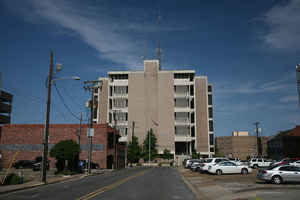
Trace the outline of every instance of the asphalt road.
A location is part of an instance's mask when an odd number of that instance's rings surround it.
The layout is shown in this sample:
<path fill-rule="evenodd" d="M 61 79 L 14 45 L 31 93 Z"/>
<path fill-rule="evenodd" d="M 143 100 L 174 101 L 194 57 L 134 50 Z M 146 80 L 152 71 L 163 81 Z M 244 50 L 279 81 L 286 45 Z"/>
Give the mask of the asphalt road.
<path fill-rule="evenodd" d="M 0 195 L 0 200 L 13 200 L 58 199 L 68 200 L 71 199 L 97 199 L 114 200 L 118 199 L 127 200 L 144 199 L 142 200 L 163 199 L 163 200 L 170 199 L 181 199 L 190 200 L 195 199 L 194 195 L 185 184 L 177 170 L 173 168 L 166 168 L 162 167 L 160 168 L 138 168 L 126 169 L 107 174 L 87 177 L 82 179 L 47 185 L 3 195 Z"/>

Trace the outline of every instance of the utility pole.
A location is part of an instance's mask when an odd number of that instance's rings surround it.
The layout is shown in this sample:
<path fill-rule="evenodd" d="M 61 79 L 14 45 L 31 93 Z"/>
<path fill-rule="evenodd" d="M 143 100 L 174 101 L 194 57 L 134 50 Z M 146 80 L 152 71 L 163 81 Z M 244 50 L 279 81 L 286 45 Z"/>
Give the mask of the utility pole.
<path fill-rule="evenodd" d="M 257 153 L 259 157 L 261 153 L 260 150 L 259 133 L 258 126 L 260 123 L 259 122 L 255 122 L 254 125 L 256 126 L 256 130 L 257 144 Z"/>
<path fill-rule="evenodd" d="M 150 150 L 151 152 L 150 142 L 151 144 L 151 128 L 148 135 L 149 139 L 149 167 L 150 165 L 151 155 Z"/>
<path fill-rule="evenodd" d="M 91 134 L 93 131 L 93 121 L 94 103 L 95 105 L 94 99 L 94 95 L 95 89 L 100 88 L 101 90 L 102 82 L 103 81 L 84 81 L 84 89 L 90 91 L 91 93 L 91 102 L 89 106 L 90 106 L 90 122 L 88 134 L 88 174 L 92 173 L 91 172 L 91 168 L 92 150 L 92 139 L 93 135 Z"/>
<path fill-rule="evenodd" d="M 116 169 L 116 137 L 114 132 L 113 136 L 114 150 L 114 158 L 113 165 L 114 167 L 112 168 Z M 117 126 L 116 114 L 116 110 L 113 110 L 114 125 L 114 129 L 116 130 Z"/>
<path fill-rule="evenodd" d="M 77 134 L 79 147 L 80 147 L 80 140 L 82 125 L 82 111 L 80 114 L 80 120 L 79 133 Z"/>
<path fill-rule="evenodd" d="M 53 52 L 51 51 L 50 55 L 50 59 L 49 74 L 47 86 L 48 87 L 47 96 L 46 120 L 45 125 L 43 140 L 43 151 L 42 162 L 41 181 L 46 184 L 47 163 L 48 157 L 47 159 L 48 153 L 48 144 L 49 130 L 50 112 L 51 94 L 51 85 L 53 74 Z"/>

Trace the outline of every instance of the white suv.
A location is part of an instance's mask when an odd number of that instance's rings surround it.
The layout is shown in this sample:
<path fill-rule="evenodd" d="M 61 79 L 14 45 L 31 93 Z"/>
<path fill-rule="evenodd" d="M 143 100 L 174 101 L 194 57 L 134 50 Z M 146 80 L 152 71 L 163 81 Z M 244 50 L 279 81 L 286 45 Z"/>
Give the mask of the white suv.
<path fill-rule="evenodd" d="M 229 159 L 220 157 L 218 158 L 210 158 L 206 159 L 203 163 L 200 164 L 200 173 L 208 172 L 208 170 L 209 166 L 210 166 L 223 161 L 229 161 Z"/>

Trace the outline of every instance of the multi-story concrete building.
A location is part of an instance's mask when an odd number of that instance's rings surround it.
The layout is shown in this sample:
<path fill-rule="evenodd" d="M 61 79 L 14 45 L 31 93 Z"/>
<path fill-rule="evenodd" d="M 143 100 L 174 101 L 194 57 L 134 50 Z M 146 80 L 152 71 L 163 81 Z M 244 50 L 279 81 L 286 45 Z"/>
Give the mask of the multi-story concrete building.
<path fill-rule="evenodd" d="M 191 154 L 193 149 L 205 156 L 209 156 L 214 154 L 214 138 L 213 117 L 212 94 L 212 85 L 208 84 L 206 76 L 196 76 L 195 70 L 180 70 L 172 71 L 160 70 L 159 60 L 144 60 L 144 70 L 138 71 L 114 71 L 108 72 L 108 77 L 98 79 L 102 81 L 102 90 L 96 91 L 95 96 L 98 100 L 99 104 L 96 115 L 95 122 L 100 123 L 108 123 L 113 126 L 116 126 L 121 135 L 120 142 L 127 142 L 131 140 L 133 134 L 138 137 L 140 145 L 142 144 L 146 136 L 148 130 L 152 129 L 158 140 L 158 151 L 161 155 L 164 149 L 168 149 L 174 154 L 178 155 L 187 154 Z"/>

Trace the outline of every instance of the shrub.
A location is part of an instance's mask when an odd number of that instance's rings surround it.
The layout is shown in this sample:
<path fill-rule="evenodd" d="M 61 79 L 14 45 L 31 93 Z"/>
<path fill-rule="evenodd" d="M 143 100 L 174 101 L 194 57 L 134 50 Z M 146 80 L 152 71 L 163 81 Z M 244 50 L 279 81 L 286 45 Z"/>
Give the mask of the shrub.
<path fill-rule="evenodd" d="M 3 184 L 3 185 L 7 185 L 22 184 L 23 182 L 23 178 L 14 173 L 9 173 L 11 174 L 8 174 Z"/>
<path fill-rule="evenodd" d="M 141 163 L 137 163 L 136 166 L 142 166 Z"/>

